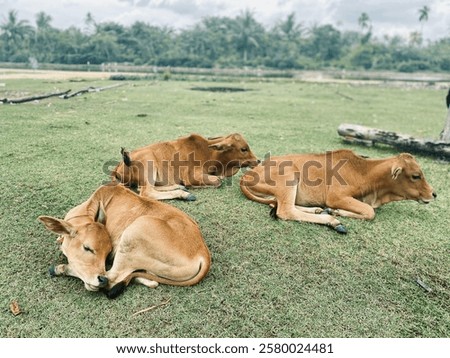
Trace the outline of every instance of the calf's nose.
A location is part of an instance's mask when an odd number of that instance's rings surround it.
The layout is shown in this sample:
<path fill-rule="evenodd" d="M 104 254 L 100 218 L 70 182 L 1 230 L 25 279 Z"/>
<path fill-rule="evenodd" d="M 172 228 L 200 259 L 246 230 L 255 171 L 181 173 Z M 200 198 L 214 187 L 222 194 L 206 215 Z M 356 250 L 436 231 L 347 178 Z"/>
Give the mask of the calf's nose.
<path fill-rule="evenodd" d="M 437 196 L 436 192 L 433 192 L 432 194 L 435 199 Z"/>
<path fill-rule="evenodd" d="M 104 276 L 98 276 L 99 286 L 102 287 L 106 286 L 108 283 L 108 278 Z"/>

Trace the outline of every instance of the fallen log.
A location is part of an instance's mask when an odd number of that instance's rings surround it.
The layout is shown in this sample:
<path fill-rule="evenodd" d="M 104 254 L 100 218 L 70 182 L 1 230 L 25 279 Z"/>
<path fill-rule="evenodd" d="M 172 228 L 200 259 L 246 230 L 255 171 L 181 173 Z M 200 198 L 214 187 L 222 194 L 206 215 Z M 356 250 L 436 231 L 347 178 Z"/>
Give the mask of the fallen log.
<path fill-rule="evenodd" d="M 427 139 L 415 138 L 411 136 L 364 126 L 351 124 L 341 124 L 338 128 L 338 134 L 343 137 L 343 140 L 348 143 L 353 143 L 362 144 L 368 146 L 372 146 L 379 143 L 390 145 L 400 150 L 436 156 L 441 158 L 450 159 L 450 142 L 446 142 L 441 140 L 437 141 Z"/>
<path fill-rule="evenodd" d="M 62 92 L 56 92 L 48 94 L 39 95 L 14 99 L 9 99 L 5 98 L 1 99 L 0 100 L 3 104 L 17 104 L 21 103 L 34 101 L 58 96 L 58 97 L 63 96 L 70 92 L 70 88 L 69 90 Z"/>
<path fill-rule="evenodd" d="M 118 83 L 120 84 L 115 84 L 107 86 L 101 87 L 89 87 L 85 89 L 80 90 L 76 92 L 72 93 L 70 89 L 62 92 L 54 92 L 52 93 L 33 96 L 15 99 L 10 99 L 6 98 L 0 99 L 0 103 L 7 104 L 16 104 L 28 102 L 35 101 L 52 97 L 58 97 L 64 99 L 68 99 L 85 93 L 98 92 L 114 88 L 125 85 L 127 83 Z"/>
<path fill-rule="evenodd" d="M 117 84 L 114 84 L 109 86 L 99 87 L 88 87 L 86 88 L 70 94 L 65 94 L 60 98 L 67 99 L 83 94 L 87 93 L 98 92 L 113 88 L 119 87 L 125 85 L 125 83 L 121 83 Z"/>

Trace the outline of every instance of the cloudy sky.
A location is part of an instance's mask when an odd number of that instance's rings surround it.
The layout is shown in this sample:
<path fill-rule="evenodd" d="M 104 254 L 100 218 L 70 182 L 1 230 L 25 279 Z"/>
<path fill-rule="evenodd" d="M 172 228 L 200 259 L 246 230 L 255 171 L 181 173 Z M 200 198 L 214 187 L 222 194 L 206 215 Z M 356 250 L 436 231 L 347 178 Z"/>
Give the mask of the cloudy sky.
<path fill-rule="evenodd" d="M 297 21 L 307 27 L 316 24 L 332 24 L 341 30 L 358 30 L 358 18 L 363 11 L 368 14 L 372 24 L 374 33 L 378 36 L 387 35 L 399 35 L 406 36 L 413 31 L 420 31 L 419 16 L 419 9 L 426 5 L 431 9 L 428 20 L 423 27 L 424 38 L 433 40 L 450 35 L 450 0 L 0 0 L 0 23 L 5 21 L 9 10 L 17 10 L 20 19 L 27 19 L 34 25 L 36 13 L 43 11 L 52 16 L 52 26 L 62 29 L 74 25 L 83 29 L 86 14 L 90 11 L 96 22 L 113 21 L 127 26 L 139 20 L 158 26 L 168 26 L 174 28 L 185 28 L 191 26 L 206 16 L 221 16 L 234 17 L 246 10 L 252 11 L 257 21 L 269 27 L 281 19 L 285 19 L 288 14 L 295 12 Z"/>

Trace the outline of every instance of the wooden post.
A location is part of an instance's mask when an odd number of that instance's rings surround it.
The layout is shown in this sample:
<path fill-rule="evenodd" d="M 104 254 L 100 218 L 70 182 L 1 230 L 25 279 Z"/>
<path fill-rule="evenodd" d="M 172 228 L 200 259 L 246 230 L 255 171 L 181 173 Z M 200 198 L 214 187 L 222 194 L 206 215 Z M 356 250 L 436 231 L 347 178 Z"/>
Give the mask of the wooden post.
<path fill-rule="evenodd" d="M 442 132 L 441 131 L 440 140 L 441 140 L 445 142 L 450 142 L 450 89 L 446 98 L 446 106 L 448 110 L 447 114 L 446 123 Z"/>

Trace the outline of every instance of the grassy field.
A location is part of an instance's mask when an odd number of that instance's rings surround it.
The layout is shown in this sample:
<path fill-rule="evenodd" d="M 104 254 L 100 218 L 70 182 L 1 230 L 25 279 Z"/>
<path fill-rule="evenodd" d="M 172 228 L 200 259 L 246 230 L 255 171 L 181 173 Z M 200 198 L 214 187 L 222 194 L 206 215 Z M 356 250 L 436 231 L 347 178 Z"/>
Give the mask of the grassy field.
<path fill-rule="evenodd" d="M 36 219 L 40 215 L 63 217 L 70 208 L 87 199 L 96 188 L 107 180 L 111 163 L 120 159 L 120 147 L 131 149 L 156 141 L 167 140 L 194 132 L 210 137 L 239 131 L 246 137 L 254 153 L 262 158 L 268 153 L 318 152 L 346 147 L 371 157 L 388 157 L 397 153 L 389 147 L 368 148 L 344 145 L 335 131 L 340 123 L 354 123 L 387 129 L 422 137 L 437 137 L 444 125 L 446 90 L 378 87 L 369 85 L 308 83 L 283 80 L 279 81 L 219 83 L 187 81 L 146 81 L 126 82 L 122 87 L 65 100 L 55 98 L 17 105 L 0 105 L 0 179 L 4 186 L 0 196 L 0 337 L 450 337 L 450 262 L 449 165 L 429 157 L 417 156 L 429 182 L 436 190 L 439 199 L 427 206 L 412 202 L 391 203 L 379 209 L 373 223 L 342 218 L 350 232 L 343 237 L 325 227 L 313 224 L 277 221 L 270 218 L 268 207 L 245 199 L 238 187 L 240 173 L 218 189 L 191 190 L 198 197 L 196 202 L 170 201 L 198 221 L 213 258 L 212 270 L 199 285 L 184 288 L 161 285 L 155 290 L 133 284 L 117 300 L 108 300 L 103 294 L 85 291 L 81 281 L 74 278 L 51 278 L 47 272 L 48 266 L 65 261 L 52 235 Z M 34 94 L 112 84 L 106 80 L 71 82 L 67 80 L 1 80 L 0 97 L 20 97 Z M 232 93 L 193 91 L 192 87 L 237 86 L 249 91 Z M 138 311 L 169 300 L 171 303 L 146 313 L 132 315 Z M 23 313 L 14 317 L 8 307 L 16 300 Z M 428 292 L 415 283 L 418 277 L 433 290 Z"/>

